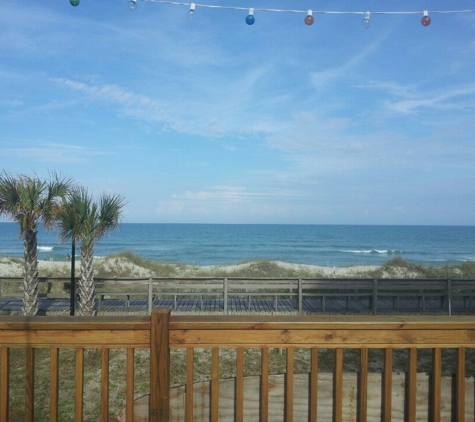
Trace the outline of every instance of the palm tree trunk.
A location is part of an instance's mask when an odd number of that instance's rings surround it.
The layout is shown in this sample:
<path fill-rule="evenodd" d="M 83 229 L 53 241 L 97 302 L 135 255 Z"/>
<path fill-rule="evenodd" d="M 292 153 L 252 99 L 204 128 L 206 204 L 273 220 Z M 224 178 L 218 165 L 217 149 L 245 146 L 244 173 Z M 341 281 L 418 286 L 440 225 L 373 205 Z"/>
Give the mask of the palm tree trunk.
<path fill-rule="evenodd" d="M 24 261 L 23 302 L 22 313 L 26 316 L 33 316 L 37 314 L 38 310 L 38 271 L 37 248 L 37 229 L 28 229 L 25 234 L 24 239 Z"/>
<path fill-rule="evenodd" d="M 81 276 L 79 286 L 79 301 L 78 305 L 79 315 L 90 316 L 95 315 L 94 304 L 95 294 L 95 290 L 93 268 L 93 247 L 89 247 L 82 245 L 81 248 L 81 261 L 80 265 L 81 271 Z"/>

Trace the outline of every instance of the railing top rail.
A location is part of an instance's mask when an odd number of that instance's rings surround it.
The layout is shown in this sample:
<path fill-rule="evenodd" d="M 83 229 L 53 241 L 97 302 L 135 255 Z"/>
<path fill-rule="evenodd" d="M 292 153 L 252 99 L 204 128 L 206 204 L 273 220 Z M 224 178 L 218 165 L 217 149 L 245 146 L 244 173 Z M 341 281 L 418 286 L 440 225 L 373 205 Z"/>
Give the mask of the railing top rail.
<path fill-rule="evenodd" d="M 0 317 L 0 344 L 7 347 L 28 348 L 48 348 L 52 347 L 67 348 L 150 348 L 150 317 L 28 317 Z"/>
<path fill-rule="evenodd" d="M 35 317 L 13 316 L 0 316 L 0 330 L 22 330 L 26 329 L 37 330 L 109 330 L 118 330 L 149 329 L 150 325 L 150 316 L 99 316 L 87 317 L 77 316 L 73 317 L 65 316 L 39 316 Z"/>
<path fill-rule="evenodd" d="M 388 348 L 475 347 L 475 317 L 452 317 L 449 321 L 443 317 L 346 317 L 348 316 L 322 318 L 308 317 L 252 316 L 233 316 L 219 317 L 201 316 L 192 318 L 185 316 L 171 316 L 169 338 L 171 348 L 204 347 L 223 347 L 227 348 L 240 347 L 260 348 L 281 347 L 362 348 Z"/>
<path fill-rule="evenodd" d="M 358 327 L 365 329 L 411 330 L 420 329 L 468 329 L 473 330 L 475 340 L 475 316 L 451 316 L 449 320 L 446 316 L 397 316 L 331 315 L 316 316 L 276 315 L 171 315 L 170 320 L 170 328 L 185 330 L 217 330 L 238 329 L 267 330 L 272 326 L 293 329 L 354 329 Z"/>

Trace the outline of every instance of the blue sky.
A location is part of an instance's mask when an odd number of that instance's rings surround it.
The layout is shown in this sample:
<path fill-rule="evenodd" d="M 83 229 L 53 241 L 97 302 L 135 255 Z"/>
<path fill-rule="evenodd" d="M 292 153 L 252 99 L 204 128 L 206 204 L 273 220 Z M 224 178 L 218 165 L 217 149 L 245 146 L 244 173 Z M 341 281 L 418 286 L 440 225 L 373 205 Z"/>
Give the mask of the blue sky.
<path fill-rule="evenodd" d="M 130 11 L 125 0 L 81 0 L 79 7 L 71 7 L 68 0 L 31 1 L 0 2 L 0 170 L 46 177 L 51 170 L 72 177 L 98 195 L 103 192 L 120 193 L 127 198 L 123 222 L 272 223 L 350 224 L 475 224 L 475 13 L 432 14 L 430 27 L 420 25 L 421 15 L 372 15 L 370 29 L 362 29 L 362 15 L 314 14 L 315 22 L 311 27 L 304 24 L 305 13 L 255 12 L 256 23 L 249 27 L 244 21 L 247 11 L 199 8 L 193 21 L 187 18 L 187 7 L 138 1 L 137 11 Z M 332 11 L 431 11 L 472 9 L 473 1 L 414 1 L 210 0 L 202 3 L 242 7 Z"/>

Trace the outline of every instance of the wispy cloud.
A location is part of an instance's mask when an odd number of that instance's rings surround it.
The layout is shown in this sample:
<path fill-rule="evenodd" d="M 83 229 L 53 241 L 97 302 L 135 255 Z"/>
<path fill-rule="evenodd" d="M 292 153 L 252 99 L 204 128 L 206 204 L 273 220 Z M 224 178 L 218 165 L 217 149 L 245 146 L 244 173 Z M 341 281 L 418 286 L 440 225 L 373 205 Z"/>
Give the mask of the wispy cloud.
<path fill-rule="evenodd" d="M 39 141 L 37 141 L 34 146 L 6 147 L 0 147 L 0 155 L 5 158 L 11 157 L 14 158 L 19 158 L 30 159 L 34 162 L 53 163 L 78 163 L 85 162 L 94 157 L 101 156 L 110 155 L 111 152 L 77 146 Z"/>
<path fill-rule="evenodd" d="M 449 86 L 442 89 L 428 89 L 427 86 L 406 85 L 402 85 L 394 83 L 383 83 L 377 82 L 372 84 L 356 86 L 357 88 L 381 91 L 394 98 L 387 98 L 383 100 L 382 104 L 385 110 L 397 114 L 416 114 L 430 109 L 443 111 L 452 110 L 472 110 L 475 106 L 475 84 L 471 83 L 463 85 Z"/>
<path fill-rule="evenodd" d="M 321 71 L 309 73 L 311 82 L 316 89 L 320 89 L 324 88 L 330 84 L 343 78 L 347 78 L 352 76 L 355 69 L 371 56 L 377 52 L 387 35 L 385 35 L 375 40 L 371 43 L 352 56 L 345 62 L 337 66 Z"/>

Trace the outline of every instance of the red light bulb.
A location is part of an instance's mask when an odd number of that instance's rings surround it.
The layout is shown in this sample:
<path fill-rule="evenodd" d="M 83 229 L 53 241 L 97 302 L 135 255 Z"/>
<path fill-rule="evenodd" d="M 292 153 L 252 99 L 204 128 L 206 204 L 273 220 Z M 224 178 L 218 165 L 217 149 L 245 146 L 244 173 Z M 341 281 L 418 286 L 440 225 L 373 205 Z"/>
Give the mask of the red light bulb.
<path fill-rule="evenodd" d="M 312 10 L 309 10 L 307 15 L 304 20 L 305 24 L 309 26 L 313 24 L 314 22 L 314 17 L 312 15 Z"/>

